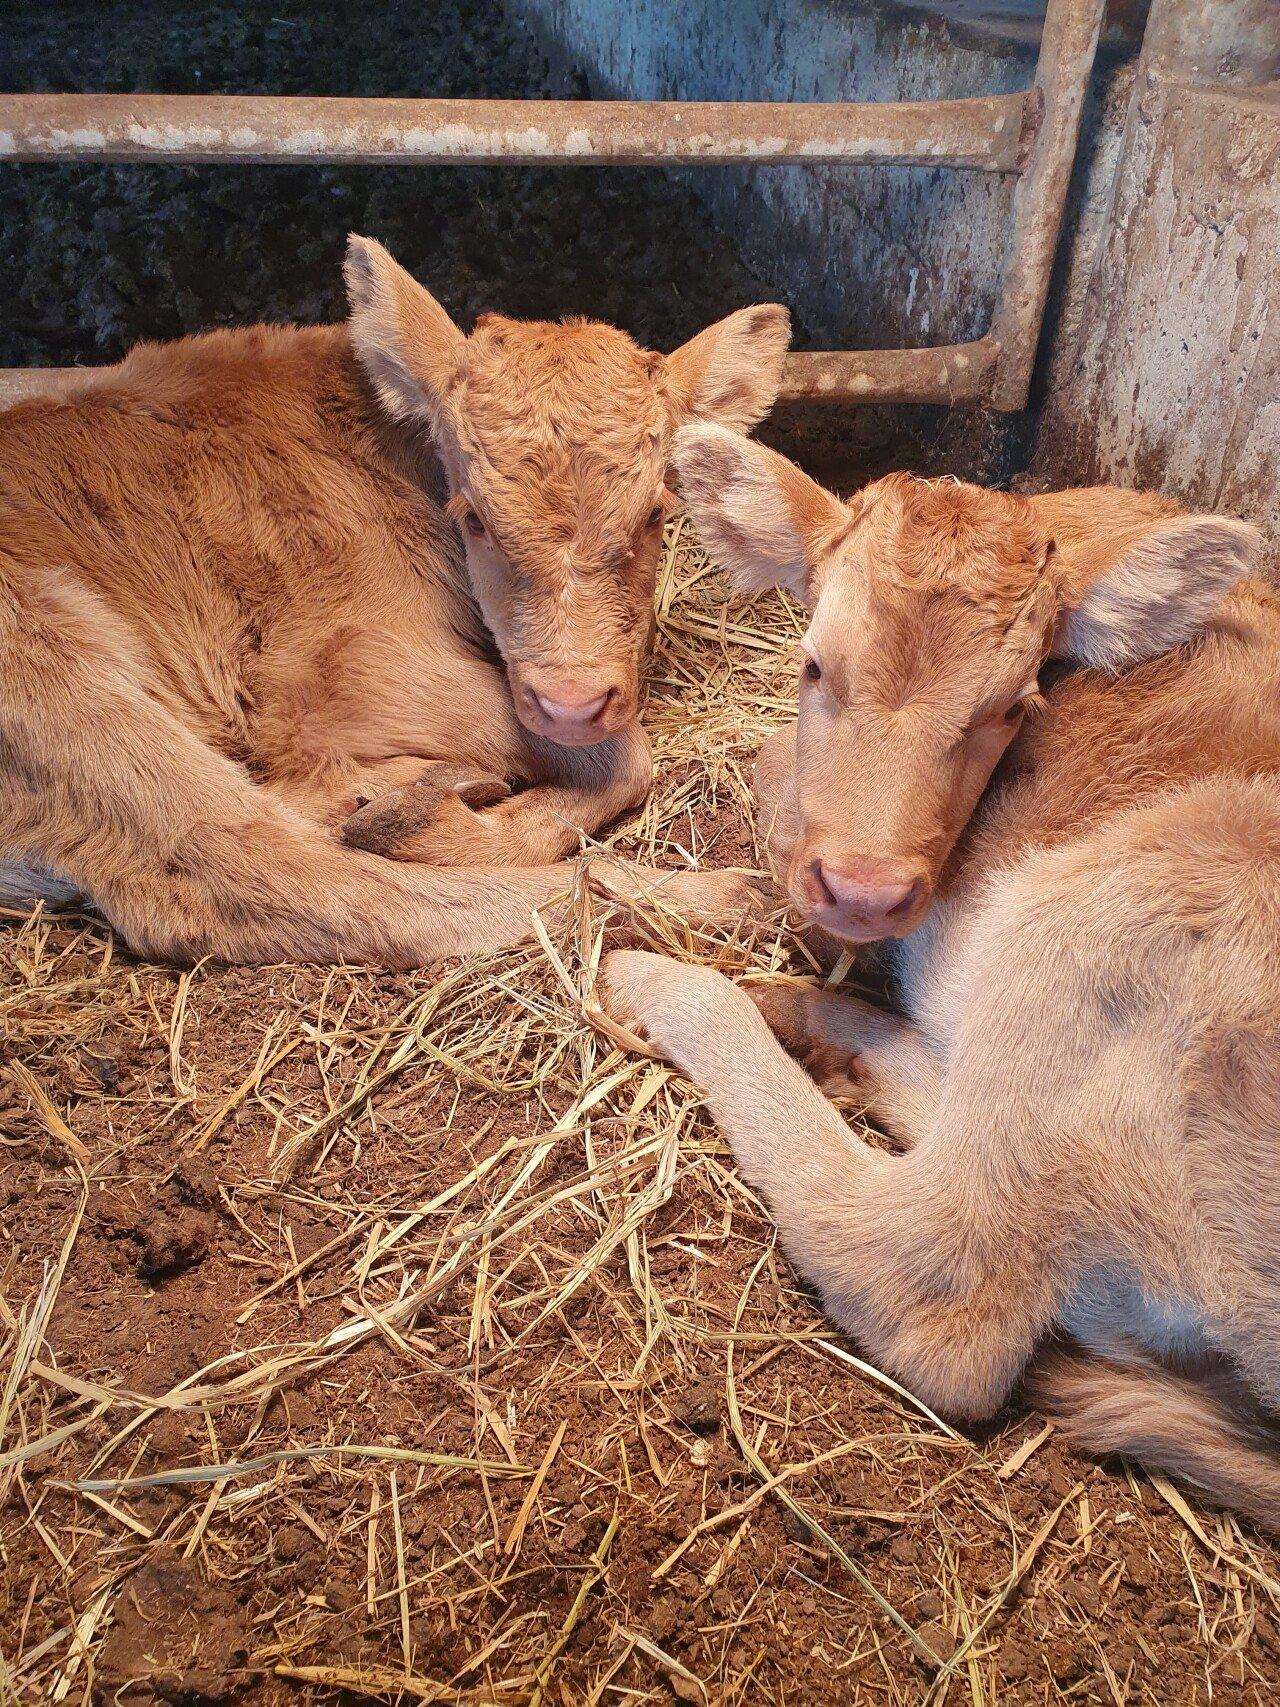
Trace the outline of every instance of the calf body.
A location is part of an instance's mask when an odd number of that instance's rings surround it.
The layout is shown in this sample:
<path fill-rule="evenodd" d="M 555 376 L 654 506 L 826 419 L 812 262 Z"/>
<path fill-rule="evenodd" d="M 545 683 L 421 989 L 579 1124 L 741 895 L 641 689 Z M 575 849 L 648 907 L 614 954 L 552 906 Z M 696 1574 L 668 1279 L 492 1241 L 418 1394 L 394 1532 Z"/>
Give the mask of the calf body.
<path fill-rule="evenodd" d="M 487 316 L 468 339 L 378 245 L 354 238 L 347 271 L 353 310 L 349 327 L 230 331 L 136 352 L 61 402 L 27 402 L 0 416 L 0 900 L 88 895 L 136 948 L 165 958 L 421 960 L 510 941 L 527 931 L 530 911 L 567 888 L 566 852 L 646 794 L 651 762 L 636 713 L 665 503 L 666 452 L 673 427 L 703 411 L 746 428 L 771 404 L 787 336 L 781 309 L 744 310 L 668 358 L 641 351 L 622 333 L 586 323 L 527 325 Z"/>
<path fill-rule="evenodd" d="M 1241 524 L 1183 516 L 1161 501 L 1105 491 L 1029 499 L 898 480 L 842 507 L 797 474 L 750 456 L 755 520 L 742 509 L 747 481 L 718 472 L 716 497 L 698 495 L 701 463 L 723 456 L 718 435 L 692 435 L 686 459 L 700 525 L 732 566 L 725 521 L 759 545 L 767 519 L 788 550 L 773 557 L 814 608 L 798 728 L 777 739 L 761 771 L 765 825 L 777 865 L 810 918 L 845 941 L 879 937 L 904 1015 L 802 985 L 763 987 L 756 1001 L 707 970 L 624 953 L 605 964 L 611 1002 L 699 1081 L 745 1169 L 769 1196 L 786 1243 L 841 1322 L 927 1402 L 965 1418 L 990 1416 L 1025 1373 L 1033 1395 L 1083 1443 L 1177 1473 L 1270 1527 L 1279 1526 L 1280 1292 L 1273 1251 L 1280 1228 L 1280 600 L 1248 575 L 1257 541 Z M 890 1156 L 857 1142 L 809 1076 L 769 1038 L 764 1020 L 827 1083 L 853 1084 L 905 1153 Z M 900 918 L 868 896 L 895 860 L 918 891 Z M 885 732 L 899 736 L 897 772 L 883 762 Z M 858 874 L 846 897 L 828 872 Z"/>

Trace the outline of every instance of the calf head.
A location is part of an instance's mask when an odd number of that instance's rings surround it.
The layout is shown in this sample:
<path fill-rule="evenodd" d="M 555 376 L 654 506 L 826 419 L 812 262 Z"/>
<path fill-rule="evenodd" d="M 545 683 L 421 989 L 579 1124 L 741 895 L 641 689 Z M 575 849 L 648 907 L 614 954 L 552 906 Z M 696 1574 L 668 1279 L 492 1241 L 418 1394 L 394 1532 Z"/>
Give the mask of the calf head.
<path fill-rule="evenodd" d="M 563 745 L 592 745 L 628 725 L 637 716 L 641 670 L 653 623 L 653 602 L 663 525 L 670 500 L 666 485 L 669 444 L 676 428 L 689 421 L 715 422 L 744 434 L 774 403 L 789 337 L 789 314 L 774 304 L 740 310 L 668 356 L 642 350 L 623 331 L 588 321 L 522 322 L 485 314 L 467 337 L 434 299 L 375 242 L 353 236 L 346 265 L 353 346 L 385 409 L 397 420 L 421 424 L 431 433 L 446 472 L 450 511 L 461 533 L 472 590 L 506 665 L 517 714 L 529 730 Z"/>
<path fill-rule="evenodd" d="M 787 879 L 792 898 L 815 923 L 853 943 L 905 936 L 926 916 L 943 866 L 1003 755 L 1038 702 L 1038 675 L 1050 655 L 1114 671 L 1192 639 L 1236 580 L 1254 567 L 1259 543 L 1255 529 L 1220 517 L 1180 515 L 1167 501 L 1106 488 L 1030 499 L 960 483 L 890 474 L 844 504 L 776 453 L 710 427 L 680 432 L 672 456 L 702 540 L 744 588 L 784 584 L 808 605 L 812 618 L 801 648 L 796 773 L 800 828 Z"/>

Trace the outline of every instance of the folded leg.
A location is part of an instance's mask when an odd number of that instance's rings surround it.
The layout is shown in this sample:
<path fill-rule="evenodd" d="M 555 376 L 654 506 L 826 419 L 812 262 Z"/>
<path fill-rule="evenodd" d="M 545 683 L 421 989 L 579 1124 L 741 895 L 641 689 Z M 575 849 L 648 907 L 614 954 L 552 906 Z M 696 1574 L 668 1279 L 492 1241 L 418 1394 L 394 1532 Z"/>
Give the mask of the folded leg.
<path fill-rule="evenodd" d="M 941 1108 L 932 1132 L 906 1157 L 891 1157 L 859 1141 L 802 1069 L 785 1053 L 746 994 L 716 972 L 650 954 L 620 951 L 607 956 L 601 970 L 602 999 L 615 1018 L 644 1036 L 703 1088 L 710 1108 L 747 1177 L 766 1195 L 792 1260 L 821 1288 L 830 1314 L 926 1402 L 965 1418 L 987 1417 L 1004 1401 L 1046 1324 L 1050 1305 L 1048 1270 L 1025 1232 L 1026 1209 L 1016 1193 L 994 1198 L 984 1190 L 981 1158 L 965 1173 L 957 1161 L 986 1140 L 990 1122 L 976 1110 L 972 1121 Z"/>
<path fill-rule="evenodd" d="M 873 1122 L 905 1146 L 913 1146 L 924 1136 L 936 1114 L 942 1087 L 940 1066 L 919 1032 L 908 1020 L 842 993 L 817 989 L 799 980 L 749 989 L 749 994 L 784 1047 L 802 1063 L 826 1094 L 855 1097 Z"/>
<path fill-rule="evenodd" d="M 578 851 L 582 841 L 643 802 L 651 782 L 652 762 L 647 738 L 637 724 L 595 747 L 536 752 L 531 767 L 540 779 L 513 793 L 502 780 L 464 767 L 454 777 L 454 768 L 444 764 L 427 768 L 420 778 L 381 794 L 347 820 L 341 831 L 348 844 L 396 859 L 440 865 L 520 866 L 555 860 Z"/>

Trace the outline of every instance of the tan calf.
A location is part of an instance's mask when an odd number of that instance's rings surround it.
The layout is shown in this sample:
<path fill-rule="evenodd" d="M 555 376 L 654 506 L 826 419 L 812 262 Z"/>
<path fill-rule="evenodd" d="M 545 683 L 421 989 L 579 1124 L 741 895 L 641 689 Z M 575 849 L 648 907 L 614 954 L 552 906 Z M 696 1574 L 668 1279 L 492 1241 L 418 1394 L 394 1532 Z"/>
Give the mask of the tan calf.
<path fill-rule="evenodd" d="M 1251 576 L 1258 537 L 1237 521 L 1181 515 L 1165 501 L 1107 489 L 1023 498 L 895 475 L 843 505 L 781 459 L 712 430 L 689 430 L 675 454 L 697 520 L 712 550 L 749 582 L 786 581 L 811 605 L 797 726 L 773 744 L 762 770 L 774 852 L 805 915 L 845 941 L 880 940 L 906 1018 L 803 985 L 764 988 L 758 1005 L 790 1048 L 824 1072 L 852 1077 L 906 1153 L 888 1156 L 857 1141 L 813 1082 L 770 1037 L 758 1007 L 719 975 L 647 955 L 614 954 L 605 965 L 608 1002 L 700 1083 L 746 1172 L 766 1192 L 795 1261 L 820 1284 L 832 1314 L 928 1403 L 967 1419 L 991 1415 L 1025 1372 L 1033 1398 L 1086 1446 L 1173 1472 L 1271 1528 L 1280 1527 L 1280 834 L 1280 600 Z"/>
<path fill-rule="evenodd" d="M 680 422 L 706 419 L 746 431 L 773 403 L 789 332 L 786 311 L 770 305 L 734 313 L 667 358 L 641 350 L 623 333 L 591 322 L 521 323 L 484 315 L 470 337 L 376 243 L 353 237 L 348 259 L 349 327 L 255 328 L 136 349 L 121 366 L 92 375 L 66 401 L 31 401 L 0 416 L 0 903 L 86 894 L 136 949 L 166 958 L 423 960 L 507 942 L 528 930 L 530 910 L 566 889 L 565 854 L 647 793 L 651 758 L 636 714 L 665 509 L 668 442 Z M 679 877 L 671 900 L 715 907 L 726 880 Z M 413 862 L 493 868 L 483 873 L 413 870 Z"/>

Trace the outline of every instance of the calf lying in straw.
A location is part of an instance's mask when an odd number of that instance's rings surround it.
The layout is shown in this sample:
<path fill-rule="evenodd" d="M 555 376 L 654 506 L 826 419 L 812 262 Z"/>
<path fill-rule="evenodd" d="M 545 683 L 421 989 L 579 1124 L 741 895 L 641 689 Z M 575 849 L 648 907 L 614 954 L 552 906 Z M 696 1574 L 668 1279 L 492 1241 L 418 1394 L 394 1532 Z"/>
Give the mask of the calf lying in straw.
<path fill-rule="evenodd" d="M 743 1167 L 771 1201 L 785 1243 L 843 1325 L 926 1402 L 965 1419 L 993 1414 L 1025 1371 L 1033 1398 L 1083 1445 L 1173 1472 L 1268 1527 L 1280 1526 L 1280 1470 L 1273 1419 L 1280 1406 L 1280 777 L 1280 601 L 1252 575 L 1259 539 L 1241 522 L 1184 514 L 1158 498 L 1104 489 L 1027 498 L 892 475 L 843 505 L 777 455 L 709 429 L 681 434 L 675 458 L 704 540 L 745 585 L 786 584 L 810 606 L 796 725 L 767 748 L 759 774 L 768 840 L 795 902 L 812 921 L 847 942 L 882 941 L 906 1019 L 801 984 L 763 989 L 757 1006 L 719 974 L 649 955 L 616 953 L 604 963 L 605 1002 L 700 1084 Z M 765 1017 L 794 1054 L 852 1077 L 905 1154 L 891 1157 L 856 1140 L 824 1096 L 768 1033 Z"/>
<path fill-rule="evenodd" d="M 528 931 L 530 910 L 566 888 L 565 853 L 647 793 L 651 756 L 635 715 L 662 532 L 668 443 L 677 424 L 696 419 L 748 430 L 773 404 L 789 334 L 786 310 L 768 305 L 735 313 L 664 359 L 604 325 L 481 319 L 470 337 L 374 242 L 353 238 L 346 269 L 353 313 L 348 328 L 240 330 L 135 351 L 121 366 L 87 377 L 65 401 L 31 401 L 0 416 L 0 903 L 86 894 L 136 949 L 175 960 L 373 959 L 398 965 L 505 943 Z M 716 908 L 733 884 L 686 873 L 667 886 L 673 905 Z M 404 862 L 523 870 L 424 871 Z"/>

